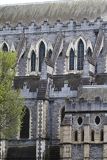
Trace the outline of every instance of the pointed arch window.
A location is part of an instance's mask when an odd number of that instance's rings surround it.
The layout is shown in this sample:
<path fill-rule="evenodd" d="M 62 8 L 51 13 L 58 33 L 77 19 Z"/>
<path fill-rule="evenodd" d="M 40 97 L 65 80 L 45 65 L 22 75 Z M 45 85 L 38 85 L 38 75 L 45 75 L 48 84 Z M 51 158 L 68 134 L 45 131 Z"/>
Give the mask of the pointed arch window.
<path fill-rule="evenodd" d="M 82 130 L 81 135 L 81 141 L 84 141 L 84 130 Z"/>
<path fill-rule="evenodd" d="M 31 56 L 31 72 L 34 71 L 35 71 L 36 67 L 36 55 L 34 51 L 32 51 Z"/>
<path fill-rule="evenodd" d="M 42 42 L 41 41 L 39 48 L 39 72 L 41 72 L 42 64 L 43 61 L 45 57 L 45 44 Z"/>
<path fill-rule="evenodd" d="M 61 110 L 61 123 L 63 121 L 65 114 L 65 108 L 64 106 Z"/>
<path fill-rule="evenodd" d="M 95 141 L 94 140 L 95 136 L 94 138 L 95 134 L 93 129 L 91 132 L 91 141 Z"/>
<path fill-rule="evenodd" d="M 74 70 L 74 53 L 73 49 L 70 50 L 69 59 L 69 70 Z"/>
<path fill-rule="evenodd" d="M 103 128 L 100 132 L 100 141 L 103 141 L 104 139 L 104 135 Z"/>
<path fill-rule="evenodd" d="M 80 39 L 79 43 L 78 44 L 78 49 L 77 62 L 77 69 L 79 70 L 83 70 L 84 56 L 84 45 L 82 40 Z"/>
<path fill-rule="evenodd" d="M 92 52 L 90 46 L 87 51 L 87 54 L 90 58 L 92 56 Z"/>
<path fill-rule="evenodd" d="M 2 47 L 2 49 L 4 52 L 8 52 L 8 47 L 6 43 L 4 43 Z"/>
<path fill-rule="evenodd" d="M 74 140 L 77 141 L 78 141 L 78 133 L 79 132 L 75 131 L 74 136 Z"/>

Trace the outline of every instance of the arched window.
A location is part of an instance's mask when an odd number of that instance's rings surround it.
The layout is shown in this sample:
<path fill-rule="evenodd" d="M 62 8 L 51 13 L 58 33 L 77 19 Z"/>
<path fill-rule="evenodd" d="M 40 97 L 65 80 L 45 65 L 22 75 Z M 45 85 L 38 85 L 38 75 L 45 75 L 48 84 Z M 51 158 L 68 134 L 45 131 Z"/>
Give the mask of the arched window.
<path fill-rule="evenodd" d="M 8 52 L 8 47 L 6 43 L 4 43 L 2 47 L 2 49 L 4 52 Z"/>
<path fill-rule="evenodd" d="M 94 135 L 95 137 L 94 133 L 94 130 L 92 130 L 91 133 L 91 141 L 94 141 Z"/>
<path fill-rule="evenodd" d="M 31 56 L 31 72 L 34 71 L 35 71 L 36 67 L 36 55 L 34 51 L 32 51 Z"/>
<path fill-rule="evenodd" d="M 77 69 L 79 70 L 83 70 L 84 58 L 84 45 L 82 40 L 80 39 L 79 43 L 78 44 L 78 49 L 77 62 Z"/>
<path fill-rule="evenodd" d="M 90 46 L 87 51 L 87 54 L 90 58 L 92 56 L 92 52 Z"/>
<path fill-rule="evenodd" d="M 61 110 L 61 123 L 63 121 L 65 114 L 65 108 L 64 106 Z"/>
<path fill-rule="evenodd" d="M 70 50 L 69 59 L 69 70 L 74 70 L 74 53 L 73 49 Z"/>
<path fill-rule="evenodd" d="M 84 141 L 84 130 L 82 130 L 81 135 L 81 141 Z"/>
<path fill-rule="evenodd" d="M 52 51 L 51 48 L 48 52 L 48 58 L 50 59 L 52 55 Z"/>
<path fill-rule="evenodd" d="M 77 141 L 78 141 L 78 133 L 79 132 L 75 131 L 74 136 L 74 140 Z"/>
<path fill-rule="evenodd" d="M 99 116 L 96 116 L 95 121 L 96 125 L 100 124 L 100 120 L 101 121 Z"/>
<path fill-rule="evenodd" d="M 41 41 L 39 48 L 39 72 L 41 72 L 42 64 L 43 61 L 45 56 L 45 44 L 42 42 Z"/>
<path fill-rule="evenodd" d="M 100 141 L 103 141 L 104 139 L 104 133 L 102 129 L 100 132 Z"/>
<path fill-rule="evenodd" d="M 23 122 L 21 128 L 20 134 L 20 138 L 29 138 L 29 115 L 30 117 L 29 113 L 29 109 L 26 107 L 25 108 L 25 114 L 23 118 Z"/>

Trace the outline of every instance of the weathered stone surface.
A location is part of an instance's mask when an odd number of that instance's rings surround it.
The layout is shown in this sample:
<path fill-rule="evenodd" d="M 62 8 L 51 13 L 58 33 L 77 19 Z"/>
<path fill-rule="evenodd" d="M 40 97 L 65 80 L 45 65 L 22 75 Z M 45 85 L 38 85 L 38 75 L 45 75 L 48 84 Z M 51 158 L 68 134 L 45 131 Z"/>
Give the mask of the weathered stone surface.
<path fill-rule="evenodd" d="M 86 20 L 80 23 L 74 22 L 72 19 L 67 22 L 62 22 L 58 21 L 52 25 L 45 21 L 41 26 L 37 25 L 33 22 L 24 26 L 19 22 L 15 28 L 8 24 L 0 29 L 0 49 L 2 49 L 4 42 L 7 46 L 9 51 L 15 50 L 18 58 L 16 72 L 16 76 L 14 80 L 14 85 L 15 89 L 21 89 L 21 93 L 25 100 L 25 105 L 29 111 L 29 139 L 26 140 L 31 144 L 33 144 L 28 140 L 34 140 L 37 147 L 36 146 L 37 159 L 39 159 L 45 155 L 45 150 L 49 147 L 61 144 L 61 155 L 64 159 L 81 160 L 91 158 L 91 160 L 95 160 L 97 158 L 107 158 L 106 154 L 107 130 L 107 74 L 106 76 L 107 69 L 107 62 L 106 57 L 107 47 L 107 23 L 99 18 L 93 22 L 89 22 Z M 79 62 L 78 47 L 81 40 L 84 46 L 83 52 L 83 70 L 78 69 Z M 74 52 L 74 70 L 69 70 L 70 54 L 71 47 Z M 40 45 L 42 42 L 45 47 L 45 53 L 43 61 L 41 59 L 41 73 L 39 69 L 41 52 Z M 36 57 L 34 71 L 31 70 L 31 54 L 33 50 Z M 92 51 L 92 55 L 89 58 L 88 51 L 89 47 Z M 48 54 L 50 49 L 53 51 L 50 60 Z M 97 124 L 95 120 L 97 115 L 101 121 Z M 101 133 L 102 129 L 104 134 L 101 141 Z M 94 131 L 94 138 L 92 138 L 92 131 Z M 20 132 L 16 138 L 20 139 Z M 44 87 L 43 81 L 46 82 Z M 40 101 L 42 105 L 38 105 Z M 12 142 L 15 146 L 16 142 Z"/>

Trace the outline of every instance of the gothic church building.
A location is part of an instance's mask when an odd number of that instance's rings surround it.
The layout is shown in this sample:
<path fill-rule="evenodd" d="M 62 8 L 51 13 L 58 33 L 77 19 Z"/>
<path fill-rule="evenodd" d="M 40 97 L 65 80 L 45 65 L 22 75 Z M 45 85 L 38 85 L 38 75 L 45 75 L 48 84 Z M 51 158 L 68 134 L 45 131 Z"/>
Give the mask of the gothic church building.
<path fill-rule="evenodd" d="M 17 61 L 16 74 L 14 82 L 15 89 L 20 89 L 22 95 L 25 99 L 25 110 L 26 112 L 23 121 L 23 125 L 20 131 L 15 138 L 9 140 L 8 145 L 7 159 L 17 159 L 42 160 L 46 159 L 53 160 L 107 160 L 107 22 L 102 18 L 95 18 L 89 21 L 82 16 L 82 21 L 75 21 L 71 19 L 72 15 L 71 18 L 59 20 L 55 19 L 52 23 L 48 20 L 31 21 L 27 24 L 19 21 L 13 23 L 10 18 L 10 23 L 4 18 L 0 18 L 1 27 L 0 28 L 0 49 L 7 52 L 10 51 L 17 53 Z M 7 12 L 10 14 L 9 10 L 12 6 L 7 6 Z M 29 12 L 26 12 L 29 20 Z M 6 8 L 1 7 L 0 10 L 4 9 L 5 11 Z M 34 5 L 36 9 L 39 5 Z"/>

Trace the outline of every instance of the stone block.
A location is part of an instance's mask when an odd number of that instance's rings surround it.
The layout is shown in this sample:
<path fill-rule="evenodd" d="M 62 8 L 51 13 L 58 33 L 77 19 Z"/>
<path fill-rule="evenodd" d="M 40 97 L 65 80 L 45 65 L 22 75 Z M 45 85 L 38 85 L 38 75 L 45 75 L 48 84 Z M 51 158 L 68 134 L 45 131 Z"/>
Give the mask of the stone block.
<path fill-rule="evenodd" d="M 90 159 L 89 158 L 89 154 L 90 148 L 89 144 L 84 144 L 84 160 Z"/>
<path fill-rule="evenodd" d="M 84 142 L 88 142 L 86 143 L 90 142 L 90 128 L 87 124 L 87 127 L 85 124 L 84 129 Z"/>

